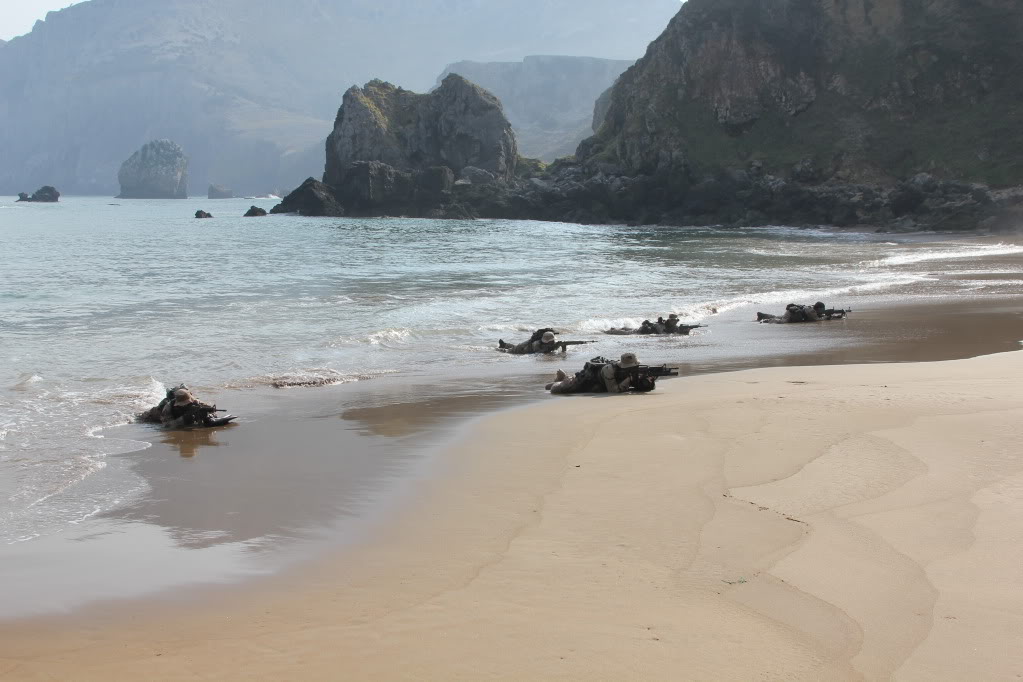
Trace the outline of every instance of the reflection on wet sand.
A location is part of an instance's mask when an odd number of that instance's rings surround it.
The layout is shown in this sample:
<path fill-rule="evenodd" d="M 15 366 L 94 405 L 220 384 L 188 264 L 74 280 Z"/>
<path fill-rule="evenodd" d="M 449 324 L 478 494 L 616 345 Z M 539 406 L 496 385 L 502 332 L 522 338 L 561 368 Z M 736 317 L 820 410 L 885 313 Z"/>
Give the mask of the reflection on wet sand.
<path fill-rule="evenodd" d="M 208 447 L 219 447 L 224 444 L 216 440 L 217 431 L 233 429 L 235 425 L 230 424 L 221 427 L 184 430 L 170 430 L 164 432 L 161 442 L 178 451 L 179 455 L 184 458 L 194 458 L 200 449 Z"/>
<path fill-rule="evenodd" d="M 456 423 L 460 419 L 524 403 L 538 396 L 536 388 L 540 380 L 530 376 L 519 379 L 496 381 L 476 393 L 462 386 L 451 386 L 449 395 L 438 397 L 427 397 L 426 387 L 417 395 L 410 395 L 407 400 L 393 397 L 380 403 L 346 409 L 339 417 L 346 422 L 353 422 L 359 425 L 357 431 L 360 435 L 402 438 L 432 431 L 439 426 Z"/>

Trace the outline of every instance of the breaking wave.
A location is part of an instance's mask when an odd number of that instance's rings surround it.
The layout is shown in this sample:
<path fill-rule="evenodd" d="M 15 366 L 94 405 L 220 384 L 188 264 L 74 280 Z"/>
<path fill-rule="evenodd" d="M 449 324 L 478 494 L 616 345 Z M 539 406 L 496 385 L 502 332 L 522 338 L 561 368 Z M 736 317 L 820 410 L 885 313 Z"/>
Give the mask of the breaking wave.
<path fill-rule="evenodd" d="M 1023 245 L 998 243 L 993 245 L 982 245 L 960 246 L 948 248 L 924 249 L 918 248 L 911 253 L 905 252 L 889 255 L 879 259 L 861 262 L 860 266 L 871 267 L 886 267 L 915 264 L 931 261 L 954 260 L 1023 253 Z"/>
<path fill-rule="evenodd" d="M 396 373 L 398 370 L 384 370 L 368 372 L 347 373 L 327 368 L 315 368 L 282 373 L 275 373 L 254 377 L 232 387 L 268 386 L 278 389 L 320 387 L 344 384 L 374 379 L 384 375 Z"/>

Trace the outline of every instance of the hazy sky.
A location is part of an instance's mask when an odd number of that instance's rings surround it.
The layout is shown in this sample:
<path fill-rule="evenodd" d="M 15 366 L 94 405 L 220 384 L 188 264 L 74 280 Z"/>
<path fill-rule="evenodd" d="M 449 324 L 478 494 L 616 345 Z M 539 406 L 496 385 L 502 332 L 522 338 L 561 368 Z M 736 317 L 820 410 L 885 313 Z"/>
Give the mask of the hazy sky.
<path fill-rule="evenodd" d="M 57 10 L 75 4 L 84 0 L 0 0 L 0 39 L 7 40 L 30 31 L 36 20 L 43 18 L 48 11 Z"/>
<path fill-rule="evenodd" d="M 44 18 L 48 11 L 57 10 L 75 4 L 79 1 L 65 0 L 0 0 L 0 39 L 7 40 L 30 31 L 36 20 Z"/>

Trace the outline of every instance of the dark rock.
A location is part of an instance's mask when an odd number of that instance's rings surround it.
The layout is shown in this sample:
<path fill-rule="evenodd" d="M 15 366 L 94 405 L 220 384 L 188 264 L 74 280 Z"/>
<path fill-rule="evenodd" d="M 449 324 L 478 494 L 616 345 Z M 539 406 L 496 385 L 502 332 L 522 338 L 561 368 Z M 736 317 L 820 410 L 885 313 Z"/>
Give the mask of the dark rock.
<path fill-rule="evenodd" d="M 277 205 L 272 208 L 270 212 L 274 214 L 289 213 L 295 213 L 305 216 L 340 217 L 345 215 L 344 209 L 334 196 L 333 190 L 323 183 L 309 177 L 295 190 L 289 194 Z"/>
<path fill-rule="evenodd" d="M 151 199 L 157 198 L 174 199 L 187 199 L 188 160 L 180 146 L 168 139 L 152 141 L 145 145 L 122 164 L 118 175 L 121 191 L 118 198 Z"/>
<path fill-rule="evenodd" d="M 19 193 L 18 197 L 18 201 L 23 202 L 37 202 L 50 203 L 59 202 L 60 192 L 51 186 L 43 186 L 30 196 L 25 193 Z"/>
<path fill-rule="evenodd" d="M 208 199 L 227 199 L 234 198 L 233 190 L 216 184 L 210 184 L 208 190 Z"/>
<path fill-rule="evenodd" d="M 630 176 L 678 171 L 698 178 L 710 171 L 748 166 L 750 159 L 762 160 L 764 172 L 809 185 L 852 183 L 892 189 L 896 178 L 911 178 L 897 197 L 899 211 L 914 211 L 930 202 L 938 188 L 960 196 L 961 189 L 945 185 L 951 179 L 1005 186 L 1023 184 L 1023 166 L 1019 162 L 1023 130 L 1012 117 L 1023 93 L 1023 82 L 1018 78 L 1023 56 L 1017 48 L 1023 25 L 1023 4 L 1006 0 L 944 0 L 938 4 L 891 0 L 836 2 L 829 0 L 688 0 L 643 58 L 621 76 L 612 89 L 604 120 L 596 135 L 578 146 L 577 157 L 586 167 L 597 161 L 618 163 Z M 889 68 L 881 79 L 871 61 L 881 54 Z M 917 191 L 930 198 L 921 203 Z"/>
<path fill-rule="evenodd" d="M 913 183 L 905 183 L 893 190 L 889 198 L 890 207 L 892 212 L 895 217 L 900 217 L 907 214 L 914 213 L 924 205 L 925 197 L 924 192 L 920 186 Z"/>
<path fill-rule="evenodd" d="M 202 219 L 213 218 L 213 215 L 203 210 L 198 210 L 195 214 L 195 219 Z"/>
<path fill-rule="evenodd" d="M 412 172 L 400 170 L 379 161 L 360 161 L 351 164 L 343 171 L 344 181 L 337 191 L 337 195 L 343 206 L 354 215 L 404 215 L 415 202 L 416 186 Z"/>
<path fill-rule="evenodd" d="M 454 172 L 449 168 L 445 166 L 437 166 L 426 169 L 417 176 L 417 188 L 423 198 L 432 198 L 437 201 L 453 190 L 455 181 Z"/>
<path fill-rule="evenodd" d="M 268 215 L 266 210 L 256 206 L 251 206 L 249 210 L 245 213 L 243 217 L 261 217 Z"/>
<path fill-rule="evenodd" d="M 808 183 L 813 183 L 818 182 L 822 179 L 820 171 L 812 159 L 803 159 L 793 166 L 790 176 L 791 179 L 797 182 Z"/>
<path fill-rule="evenodd" d="M 498 179 L 491 173 L 485 170 L 472 166 L 467 166 L 461 170 L 460 178 L 467 181 L 472 184 L 484 184 L 482 185 L 495 184 Z"/>

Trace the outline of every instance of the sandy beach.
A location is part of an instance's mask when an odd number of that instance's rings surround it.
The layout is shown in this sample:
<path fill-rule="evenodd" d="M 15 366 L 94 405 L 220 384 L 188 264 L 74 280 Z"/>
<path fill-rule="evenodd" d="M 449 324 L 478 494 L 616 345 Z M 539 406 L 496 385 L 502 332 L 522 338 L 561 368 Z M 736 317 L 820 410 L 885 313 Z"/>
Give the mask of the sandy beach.
<path fill-rule="evenodd" d="M 6 679 L 265 679 L 1008 680 L 1023 674 L 1023 547 L 1023 394 L 1019 381 L 1023 354 L 1005 353 L 971 359 L 929 363 L 762 369 L 677 379 L 649 395 L 563 399 L 503 412 L 476 422 L 391 523 L 352 549 L 257 587 L 205 591 L 200 602 L 105 605 L 68 617 L 17 622 L 0 628 L 0 674 Z"/>

